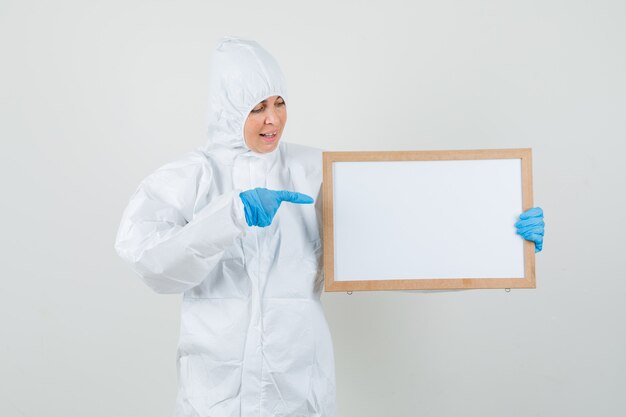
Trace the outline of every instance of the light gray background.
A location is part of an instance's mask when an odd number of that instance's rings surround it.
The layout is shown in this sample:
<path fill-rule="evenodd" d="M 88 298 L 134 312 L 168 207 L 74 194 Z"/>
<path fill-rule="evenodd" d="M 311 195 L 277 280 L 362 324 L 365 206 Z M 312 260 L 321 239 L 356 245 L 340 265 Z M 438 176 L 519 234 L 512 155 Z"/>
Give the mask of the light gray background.
<path fill-rule="evenodd" d="M 537 256 L 537 290 L 324 294 L 323 299 L 334 340 L 337 366 L 338 404 L 340 417 L 477 416 L 618 416 L 626 409 L 625 197 L 626 77 L 626 4 L 622 1 L 449 1 L 310 2 L 102 1 L 0 1 L 0 136 L 2 140 L 2 286 L 0 308 L 0 416 L 171 416 L 175 392 L 175 351 L 178 334 L 180 297 L 153 294 L 114 253 L 113 242 L 122 211 L 140 180 L 159 166 L 204 143 L 204 119 L 209 53 L 218 37 L 229 34 L 255 38 L 277 57 L 286 74 L 291 92 L 286 140 L 331 150 L 392 150 L 533 147 L 535 202 L 546 210 L 545 250 Z M 478 216 L 467 221 L 489 222 Z"/>

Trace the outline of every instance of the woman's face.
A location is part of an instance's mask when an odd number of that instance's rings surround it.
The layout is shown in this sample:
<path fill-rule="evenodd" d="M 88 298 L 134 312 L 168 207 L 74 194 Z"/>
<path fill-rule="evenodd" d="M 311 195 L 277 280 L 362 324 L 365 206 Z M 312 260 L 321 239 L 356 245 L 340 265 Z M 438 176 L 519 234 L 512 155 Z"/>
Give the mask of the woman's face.
<path fill-rule="evenodd" d="M 287 119 L 286 104 L 281 96 L 271 96 L 259 103 L 252 109 L 248 116 L 244 125 L 244 136 L 247 146 L 252 150 L 259 153 L 264 153 L 271 152 L 277 147 Z"/>

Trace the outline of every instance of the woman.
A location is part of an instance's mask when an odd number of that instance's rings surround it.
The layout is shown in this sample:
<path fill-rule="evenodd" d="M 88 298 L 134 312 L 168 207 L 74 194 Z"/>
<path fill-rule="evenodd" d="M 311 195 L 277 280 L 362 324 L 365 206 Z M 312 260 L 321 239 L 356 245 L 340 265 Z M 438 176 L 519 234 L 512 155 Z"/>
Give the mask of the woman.
<path fill-rule="evenodd" d="M 133 195 L 123 215 L 115 246 L 119 255 L 128 261 L 149 286 L 159 293 L 183 293 L 180 340 L 177 355 L 179 386 L 175 416 L 247 416 L 335 416 L 335 373 L 331 338 L 319 299 L 323 283 L 321 259 L 321 194 L 322 168 L 320 150 L 280 141 L 287 118 L 287 94 L 284 77 L 275 59 L 255 42 L 233 38 L 222 38 L 214 54 L 209 97 L 208 144 L 158 169 L 144 180 Z M 281 204 L 282 200 L 300 204 Z"/>
<path fill-rule="evenodd" d="M 233 38 L 222 38 L 214 54 L 209 93 L 208 144 L 158 169 L 141 182 L 124 213 L 115 244 L 118 254 L 128 261 L 149 286 L 159 293 L 183 293 L 180 340 L 177 355 L 179 386 L 175 416 L 335 416 L 335 381 L 332 342 L 319 299 L 323 283 L 321 259 L 321 198 L 314 204 L 281 204 L 279 215 L 272 218 L 282 199 L 305 203 L 313 201 L 298 193 L 281 195 L 270 190 L 296 190 L 309 196 L 319 197 L 322 178 L 320 150 L 280 141 L 287 115 L 287 94 L 284 77 L 275 59 L 255 42 Z"/>

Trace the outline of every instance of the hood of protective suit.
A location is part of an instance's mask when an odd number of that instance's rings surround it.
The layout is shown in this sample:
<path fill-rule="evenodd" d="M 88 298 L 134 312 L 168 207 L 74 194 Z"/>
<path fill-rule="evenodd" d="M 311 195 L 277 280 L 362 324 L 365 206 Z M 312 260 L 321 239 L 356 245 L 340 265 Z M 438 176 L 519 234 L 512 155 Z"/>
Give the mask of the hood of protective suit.
<path fill-rule="evenodd" d="M 255 41 L 232 37 L 224 37 L 219 40 L 211 60 L 209 83 L 209 92 L 207 116 L 207 127 L 208 141 L 205 147 L 206 152 L 219 147 L 233 149 L 242 152 L 251 151 L 246 144 L 244 138 L 244 125 L 247 117 L 251 110 L 260 102 L 271 96 L 278 95 L 288 102 L 285 78 L 275 58 L 264 49 Z"/>

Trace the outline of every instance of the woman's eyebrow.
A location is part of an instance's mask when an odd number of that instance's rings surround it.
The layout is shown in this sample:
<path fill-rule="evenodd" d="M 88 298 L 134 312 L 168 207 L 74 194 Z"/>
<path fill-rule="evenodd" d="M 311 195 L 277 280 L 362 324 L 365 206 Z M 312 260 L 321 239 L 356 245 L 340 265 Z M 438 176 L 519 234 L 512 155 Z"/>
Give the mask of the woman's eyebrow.
<path fill-rule="evenodd" d="M 256 105 L 262 104 L 266 104 L 268 99 L 265 99 L 265 100 L 258 102 L 258 104 Z M 281 97 L 283 96 L 278 96 L 276 100 L 274 101 L 280 100 L 278 99 L 283 100 L 285 100 Z"/>

